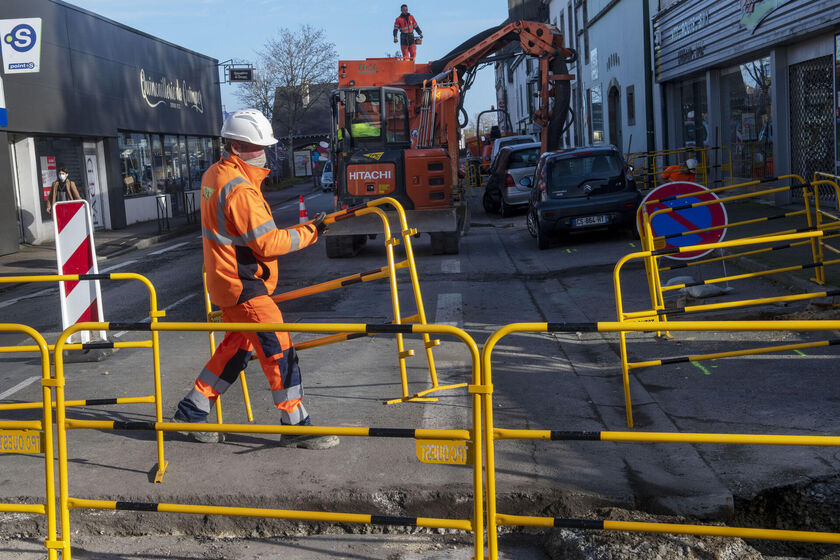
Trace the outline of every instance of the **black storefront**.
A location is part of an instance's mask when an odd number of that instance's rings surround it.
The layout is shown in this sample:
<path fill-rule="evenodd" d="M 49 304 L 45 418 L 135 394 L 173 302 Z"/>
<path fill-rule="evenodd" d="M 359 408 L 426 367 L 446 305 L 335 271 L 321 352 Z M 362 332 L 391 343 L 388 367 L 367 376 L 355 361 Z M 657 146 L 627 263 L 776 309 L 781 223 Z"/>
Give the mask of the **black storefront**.
<path fill-rule="evenodd" d="M 222 122 L 217 60 L 167 42 L 57 0 L 3 0 L 3 20 L 22 19 L 32 20 L 41 54 L 38 72 L 12 73 L 6 65 L 1 77 L 8 123 L 0 128 L 0 255 L 17 251 L 19 242 L 40 243 L 53 239 L 53 226 L 43 201 L 59 167 L 65 167 L 92 208 L 96 228 L 118 229 L 132 223 L 154 218 L 162 201 L 175 214 L 197 203 L 200 175 L 218 156 L 218 133 Z"/>

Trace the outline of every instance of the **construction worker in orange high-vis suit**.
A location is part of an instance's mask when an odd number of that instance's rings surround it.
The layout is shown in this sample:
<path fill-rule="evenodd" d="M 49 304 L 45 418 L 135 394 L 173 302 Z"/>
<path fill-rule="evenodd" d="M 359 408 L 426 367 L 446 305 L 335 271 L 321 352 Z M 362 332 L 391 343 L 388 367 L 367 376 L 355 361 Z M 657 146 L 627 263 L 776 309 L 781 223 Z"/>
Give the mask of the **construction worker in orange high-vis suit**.
<path fill-rule="evenodd" d="M 209 296 L 212 302 L 221 308 L 223 322 L 239 323 L 283 323 L 283 316 L 271 296 L 278 283 L 277 257 L 312 245 L 325 229 L 323 212 L 313 220 L 284 229 L 277 228 L 268 205 L 261 193 L 260 186 L 270 171 L 264 167 L 266 160 L 265 147 L 276 144 L 269 121 L 257 110 L 247 109 L 233 113 L 224 121 L 221 132 L 225 150 L 223 157 L 205 172 L 201 181 L 201 214 L 204 258 Z M 213 402 L 231 386 L 249 362 L 252 352 L 256 351 L 284 425 L 312 425 L 302 401 L 303 392 L 297 355 L 287 332 L 227 332 L 223 340 L 196 380 L 192 389 L 178 405 L 173 421 L 181 423 L 206 422 Z M 319 449 L 331 448 L 339 443 L 338 436 L 282 435 L 280 446 Z M 220 442 L 224 439 L 218 432 L 188 432 L 195 440 L 203 442 Z"/>
<path fill-rule="evenodd" d="M 668 166 L 661 175 L 662 179 L 665 181 L 673 182 L 678 181 L 695 181 L 695 175 L 698 164 L 698 160 L 691 158 L 680 164 Z"/>
<path fill-rule="evenodd" d="M 414 60 L 416 56 L 416 45 L 422 40 L 423 34 L 414 17 L 408 12 L 408 8 L 406 4 L 401 4 L 401 14 L 396 18 L 394 25 L 393 38 L 395 43 L 398 41 L 397 36 L 399 32 L 400 37 L 399 41 L 401 47 L 402 57 L 407 60 Z M 415 39 L 414 34 L 415 29 L 420 40 Z"/>

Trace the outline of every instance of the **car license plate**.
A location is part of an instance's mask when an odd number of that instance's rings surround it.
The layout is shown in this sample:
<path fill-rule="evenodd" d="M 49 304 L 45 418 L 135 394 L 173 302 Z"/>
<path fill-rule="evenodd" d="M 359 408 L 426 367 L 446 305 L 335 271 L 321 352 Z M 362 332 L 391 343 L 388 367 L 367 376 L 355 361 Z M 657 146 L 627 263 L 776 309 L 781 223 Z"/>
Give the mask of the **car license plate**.
<path fill-rule="evenodd" d="M 608 223 L 608 216 L 604 215 L 598 216 L 590 216 L 573 219 L 573 225 L 576 227 L 580 227 L 584 226 L 604 224 Z"/>

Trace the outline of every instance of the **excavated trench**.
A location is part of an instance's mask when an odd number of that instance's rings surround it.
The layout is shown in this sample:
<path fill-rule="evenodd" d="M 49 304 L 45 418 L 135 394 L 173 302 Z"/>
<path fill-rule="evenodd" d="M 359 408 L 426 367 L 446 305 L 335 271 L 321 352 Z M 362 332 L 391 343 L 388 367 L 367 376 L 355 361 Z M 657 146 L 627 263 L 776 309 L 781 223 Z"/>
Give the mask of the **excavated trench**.
<path fill-rule="evenodd" d="M 569 560 L 627 560 L 640 558 L 670 560 L 761 560 L 773 558 L 827 560 L 840 558 L 840 546 L 785 541 L 745 540 L 719 537 L 584 530 L 511 528 L 501 528 L 500 543 L 529 542 L 543 549 L 547 558 Z M 85 511 L 71 510 L 72 533 L 78 535 L 119 537 L 188 535 L 212 539 L 263 539 L 317 535 L 428 535 L 430 544 L 445 543 L 469 549 L 471 536 L 460 531 L 400 526 L 371 525 L 197 515 L 179 515 L 143 512 Z M 750 498 L 736 497 L 734 516 L 724 522 L 728 526 L 827 532 L 837 532 L 837 521 L 840 517 L 840 479 L 839 475 L 763 491 Z M 367 495 L 351 493 L 324 498 L 320 504 L 310 502 L 299 506 L 319 511 L 367 512 L 377 511 L 396 516 L 411 515 L 419 511 L 430 517 L 469 518 L 471 510 L 471 495 L 449 493 L 419 493 L 396 491 Z M 555 494 L 547 497 L 541 493 L 500 496 L 500 511 L 544 516 L 630 521 L 724 525 L 713 521 L 650 514 L 640 511 L 600 505 L 588 497 Z M 15 514 L 4 517 L 3 537 L 24 538 L 43 537 L 45 530 L 43 516 Z M 214 500 L 214 505 L 243 505 L 242 496 L 234 500 L 221 496 Z M 251 507 L 277 507 L 254 495 L 248 500 Z M 192 502 L 183 496 L 183 503 Z"/>

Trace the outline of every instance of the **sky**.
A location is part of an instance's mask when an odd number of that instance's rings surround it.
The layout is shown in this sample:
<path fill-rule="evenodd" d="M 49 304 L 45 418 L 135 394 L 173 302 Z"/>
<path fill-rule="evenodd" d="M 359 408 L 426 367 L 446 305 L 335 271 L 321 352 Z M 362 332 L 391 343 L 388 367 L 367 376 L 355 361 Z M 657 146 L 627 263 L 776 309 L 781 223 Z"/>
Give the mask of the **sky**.
<path fill-rule="evenodd" d="M 386 2 L 378 0 L 361 1 L 251 0 L 66 0 L 70 4 L 78 6 L 120 23 L 224 62 L 231 59 L 255 63 L 257 51 L 281 28 L 295 30 L 305 23 L 325 30 L 328 40 L 335 44 L 340 59 L 353 60 L 393 55 L 398 49 L 392 37 L 393 24 L 404 0 Z M 423 44 L 418 47 L 417 60 L 422 63 L 437 59 L 477 33 L 501 23 L 507 16 L 507 2 L 499 0 L 425 0 L 417 3 L 406 2 L 424 34 Z M 481 70 L 466 97 L 465 106 L 471 120 L 475 114 L 495 104 L 493 69 L 488 66 Z M 223 108 L 229 112 L 243 107 L 235 95 L 236 85 L 221 84 L 221 91 Z"/>

